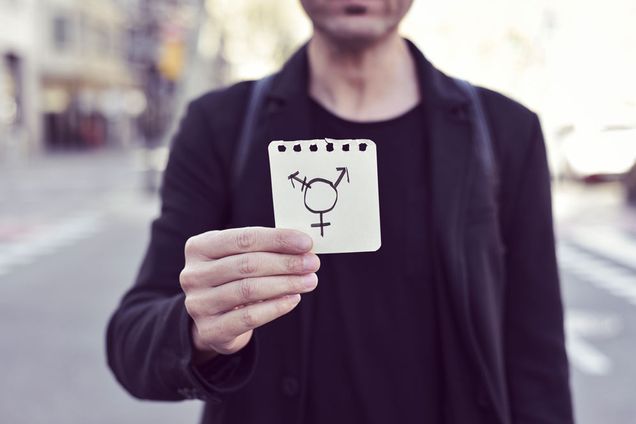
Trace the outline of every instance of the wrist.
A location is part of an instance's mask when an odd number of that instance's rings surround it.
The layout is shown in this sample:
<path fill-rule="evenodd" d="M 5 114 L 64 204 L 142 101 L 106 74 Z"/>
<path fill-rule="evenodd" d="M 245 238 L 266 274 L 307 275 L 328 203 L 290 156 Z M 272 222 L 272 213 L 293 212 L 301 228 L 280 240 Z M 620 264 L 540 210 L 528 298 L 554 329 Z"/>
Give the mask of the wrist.
<path fill-rule="evenodd" d="M 195 325 L 193 324 L 191 329 L 192 335 L 192 364 L 195 366 L 199 366 L 213 359 L 220 354 L 214 350 L 209 348 L 205 348 L 202 344 Z"/>

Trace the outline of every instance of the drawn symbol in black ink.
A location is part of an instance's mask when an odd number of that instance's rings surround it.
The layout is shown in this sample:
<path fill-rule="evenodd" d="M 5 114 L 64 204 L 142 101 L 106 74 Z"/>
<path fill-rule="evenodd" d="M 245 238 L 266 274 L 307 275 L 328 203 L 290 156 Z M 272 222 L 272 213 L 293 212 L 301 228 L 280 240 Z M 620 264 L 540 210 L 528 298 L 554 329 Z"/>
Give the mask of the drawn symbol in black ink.
<path fill-rule="evenodd" d="M 329 222 L 324 222 L 324 214 L 334 209 L 338 200 L 338 186 L 346 175 L 347 183 L 350 183 L 348 168 L 344 167 L 337 167 L 336 170 L 340 173 L 335 183 L 323 178 L 317 178 L 307 181 L 307 177 L 300 179 L 298 170 L 287 177 L 295 189 L 294 181 L 300 183 L 301 192 L 304 192 L 304 204 L 307 210 L 311 212 L 319 215 L 320 223 L 311 224 L 311 228 L 320 228 L 321 237 L 324 237 L 324 228 L 332 224 Z"/>

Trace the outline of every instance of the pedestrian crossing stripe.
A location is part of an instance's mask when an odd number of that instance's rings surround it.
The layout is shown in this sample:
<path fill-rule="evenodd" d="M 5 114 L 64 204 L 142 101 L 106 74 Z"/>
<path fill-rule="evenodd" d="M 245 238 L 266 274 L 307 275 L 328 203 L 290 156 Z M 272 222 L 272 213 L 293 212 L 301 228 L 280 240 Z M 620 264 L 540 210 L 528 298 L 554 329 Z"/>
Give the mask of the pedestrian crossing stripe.
<path fill-rule="evenodd" d="M 636 306 L 636 272 L 608 258 L 607 259 L 569 242 L 561 242 L 558 247 L 558 259 L 561 272 L 572 275 L 629 302 Z"/>
<path fill-rule="evenodd" d="M 0 245 L 0 276 L 7 274 L 15 268 L 32 263 L 36 258 L 53 253 L 58 250 L 95 234 L 102 228 L 102 214 L 90 212 L 68 218 L 63 221 L 34 233 L 28 235 L 22 240 L 8 244 L 4 246 Z"/>

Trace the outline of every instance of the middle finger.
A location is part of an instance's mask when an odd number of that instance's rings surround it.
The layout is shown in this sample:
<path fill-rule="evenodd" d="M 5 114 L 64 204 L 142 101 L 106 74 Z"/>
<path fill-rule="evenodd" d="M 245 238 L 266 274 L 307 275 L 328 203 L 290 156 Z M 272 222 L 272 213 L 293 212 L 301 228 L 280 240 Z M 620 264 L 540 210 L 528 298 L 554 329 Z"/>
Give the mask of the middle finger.
<path fill-rule="evenodd" d="M 320 266 L 320 262 L 317 255 L 312 253 L 308 253 L 301 255 L 292 255 L 264 252 L 254 252 L 230 256 L 209 262 L 204 265 L 206 269 L 202 270 L 207 285 L 214 287 L 228 282 L 246 278 L 276 275 L 298 275 L 316 272 Z"/>
<path fill-rule="evenodd" d="M 273 298 L 277 298 L 287 295 L 300 294 L 309 292 L 315 289 L 317 282 L 317 277 L 315 273 L 303 275 L 274 276 L 250 278 L 234 281 L 211 289 L 207 292 L 200 295 L 199 301 L 206 305 L 205 310 L 206 314 L 210 315 L 214 315 L 232 310 L 238 306 L 245 305 Z"/>

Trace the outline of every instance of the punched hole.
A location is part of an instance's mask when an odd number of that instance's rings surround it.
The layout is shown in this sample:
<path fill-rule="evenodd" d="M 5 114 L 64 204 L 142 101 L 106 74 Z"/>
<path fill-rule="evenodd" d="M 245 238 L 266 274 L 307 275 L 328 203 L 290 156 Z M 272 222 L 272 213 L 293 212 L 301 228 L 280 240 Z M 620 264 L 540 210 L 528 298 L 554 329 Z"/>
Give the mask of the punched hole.
<path fill-rule="evenodd" d="M 326 148 L 328 152 L 332 152 L 334 150 L 334 146 L 333 143 L 327 143 L 327 147 Z"/>
<path fill-rule="evenodd" d="M 315 152 L 319 149 L 318 148 L 316 144 L 312 144 L 311 146 L 310 144 L 310 151 Z"/>
<path fill-rule="evenodd" d="M 365 143 L 360 143 L 359 146 L 359 150 L 365 152 L 367 148 L 367 144 Z"/>
<path fill-rule="evenodd" d="M 349 144 L 344 144 L 342 147 L 343 151 L 344 151 L 348 152 L 350 149 L 350 148 Z"/>
<path fill-rule="evenodd" d="M 280 152 L 284 152 L 286 151 L 286 147 L 283 145 L 279 145 L 278 147 L 278 151 Z"/>
<path fill-rule="evenodd" d="M 298 144 L 293 147 L 293 148 L 295 152 L 301 152 L 301 145 Z"/>

